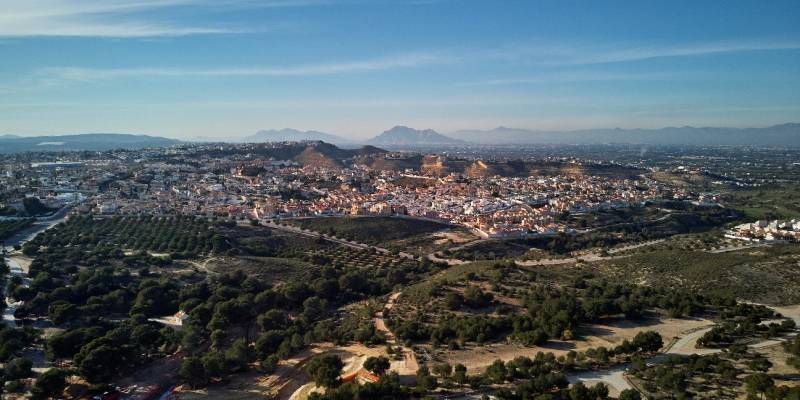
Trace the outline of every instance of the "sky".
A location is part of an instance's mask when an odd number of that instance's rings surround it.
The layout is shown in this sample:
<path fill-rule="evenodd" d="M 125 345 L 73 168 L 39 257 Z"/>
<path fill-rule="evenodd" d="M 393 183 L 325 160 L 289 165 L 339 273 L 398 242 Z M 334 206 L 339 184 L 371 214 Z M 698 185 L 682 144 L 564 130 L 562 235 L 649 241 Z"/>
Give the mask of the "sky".
<path fill-rule="evenodd" d="M 99 132 L 150 134 L 184 139 L 239 138 L 263 129 L 281 128 L 312 129 L 352 138 L 369 138 L 397 124 L 448 132 L 463 129 L 490 129 L 498 126 L 552 130 L 596 128 L 657 128 L 671 125 L 752 127 L 800 121 L 800 0 L 693 1 L 385 0 L 0 0 L 0 134 L 36 135 Z"/>

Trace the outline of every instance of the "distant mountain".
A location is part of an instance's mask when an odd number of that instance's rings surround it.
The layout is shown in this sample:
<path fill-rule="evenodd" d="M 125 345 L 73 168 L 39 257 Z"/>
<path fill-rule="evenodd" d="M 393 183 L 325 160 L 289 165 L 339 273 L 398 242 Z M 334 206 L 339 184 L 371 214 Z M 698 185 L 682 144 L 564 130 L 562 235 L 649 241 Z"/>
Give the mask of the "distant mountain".
<path fill-rule="evenodd" d="M 331 134 L 315 131 L 301 131 L 289 128 L 277 130 L 263 130 L 259 131 L 253 135 L 245 137 L 242 141 L 247 142 L 272 142 L 295 141 L 322 141 L 330 143 L 350 143 L 347 139 Z"/>
<path fill-rule="evenodd" d="M 669 127 L 658 129 L 598 129 L 567 131 L 553 131 L 531 130 L 500 127 L 490 130 L 464 130 L 451 133 L 453 137 L 477 144 L 494 144 L 498 145 L 521 144 L 585 144 L 620 143 L 662 145 L 733 145 L 800 146 L 800 123 L 788 123 L 762 128 L 727 128 L 705 127 Z"/>
<path fill-rule="evenodd" d="M 446 145 L 465 144 L 463 140 L 452 138 L 441 134 L 431 129 L 422 130 L 418 130 L 404 126 L 396 126 L 367 141 L 367 143 L 380 146 L 407 146 L 430 145 Z"/>
<path fill-rule="evenodd" d="M 20 137 L 22 136 L 7 134 L 3 134 L 5 135 L 0 135 L 0 140 L 7 139 L 21 138 Z"/>
<path fill-rule="evenodd" d="M 122 134 L 92 133 L 90 134 L 58 135 L 29 137 L 7 137 L 12 135 L 5 135 L 0 138 L 0 153 L 13 153 L 31 151 L 102 151 L 120 148 L 125 149 L 139 149 L 149 147 L 157 147 L 173 145 L 181 142 L 174 139 L 144 135 Z"/>

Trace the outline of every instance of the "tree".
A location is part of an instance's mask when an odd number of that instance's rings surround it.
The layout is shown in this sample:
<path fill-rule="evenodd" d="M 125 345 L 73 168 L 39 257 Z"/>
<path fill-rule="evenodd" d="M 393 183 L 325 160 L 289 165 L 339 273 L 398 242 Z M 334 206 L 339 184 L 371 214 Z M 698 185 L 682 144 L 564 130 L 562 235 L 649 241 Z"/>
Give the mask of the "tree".
<path fill-rule="evenodd" d="M 609 389 L 604 383 L 600 382 L 593 386 L 590 390 L 590 399 L 607 399 L 609 394 Z"/>
<path fill-rule="evenodd" d="M 450 310 L 457 310 L 461 308 L 463 301 L 462 297 L 458 293 L 452 292 L 448 292 L 444 298 L 444 303 L 446 308 Z"/>
<path fill-rule="evenodd" d="M 194 387 L 203 385 L 207 382 L 206 377 L 206 373 L 202 361 L 196 357 L 189 356 L 189 357 L 184 358 L 179 369 L 178 374 L 179 378 Z"/>
<path fill-rule="evenodd" d="M 589 390 L 583 383 L 579 381 L 572 385 L 572 386 L 569 390 L 569 399 L 574 400 L 591 400 L 592 398 Z"/>
<path fill-rule="evenodd" d="M 210 352 L 203 355 L 202 360 L 203 367 L 205 375 L 212 378 L 220 378 L 224 377 L 227 373 L 226 365 L 224 356 L 218 352 Z"/>
<path fill-rule="evenodd" d="M 443 378 L 448 378 L 452 375 L 453 368 L 450 364 L 446 363 L 441 363 L 434 365 L 433 370 L 435 374 Z"/>
<path fill-rule="evenodd" d="M 253 358 L 253 352 L 243 337 L 234 341 L 229 349 L 225 351 L 224 355 L 225 363 L 227 366 L 229 371 L 233 372 L 247 369 L 248 362 Z"/>
<path fill-rule="evenodd" d="M 34 393 L 40 398 L 56 398 L 60 397 L 63 390 L 66 386 L 66 377 L 72 375 L 70 371 L 58 368 L 52 368 L 41 374 L 36 380 L 34 387 Z"/>
<path fill-rule="evenodd" d="M 620 391 L 619 400 L 641 400 L 641 396 L 639 392 L 634 389 L 626 389 L 621 392 Z"/>
<path fill-rule="evenodd" d="M 430 374 L 430 371 L 427 365 L 422 365 L 418 370 L 416 374 L 418 388 L 425 390 L 432 390 L 436 388 L 438 384 L 437 379 Z"/>
<path fill-rule="evenodd" d="M 772 378 L 765 373 L 757 373 L 747 376 L 744 380 L 746 385 L 749 392 L 753 394 L 760 394 L 763 398 L 763 394 L 769 389 L 774 386 L 774 382 Z"/>
<path fill-rule="evenodd" d="M 14 380 L 26 378 L 32 376 L 32 362 L 25 358 L 18 357 L 13 359 L 5 365 L 5 374 L 4 378 L 7 380 Z"/>
<path fill-rule="evenodd" d="M 460 363 L 459 363 L 455 365 L 454 370 L 453 378 L 455 382 L 459 384 L 463 384 L 466 383 L 467 377 L 466 373 L 467 371 L 466 366 Z"/>
<path fill-rule="evenodd" d="M 390 360 L 386 357 L 381 356 L 379 357 L 369 357 L 364 363 L 364 368 L 373 373 L 380 376 L 384 374 L 390 367 Z"/>
<path fill-rule="evenodd" d="M 486 370 L 485 375 L 494 383 L 503 383 L 506 379 L 507 374 L 507 370 L 505 365 L 502 361 L 498 359 L 493 362 Z"/>
<path fill-rule="evenodd" d="M 309 363 L 307 371 L 317 385 L 329 388 L 334 388 L 339 386 L 341 382 L 339 377 L 344 364 L 339 356 L 331 354 L 325 354 L 314 357 Z"/>
<path fill-rule="evenodd" d="M 659 333 L 652 331 L 647 331 L 643 332 L 640 332 L 636 334 L 631 343 L 635 350 L 639 350 L 645 352 L 655 352 L 659 350 L 663 345 L 663 341 L 661 336 Z"/>

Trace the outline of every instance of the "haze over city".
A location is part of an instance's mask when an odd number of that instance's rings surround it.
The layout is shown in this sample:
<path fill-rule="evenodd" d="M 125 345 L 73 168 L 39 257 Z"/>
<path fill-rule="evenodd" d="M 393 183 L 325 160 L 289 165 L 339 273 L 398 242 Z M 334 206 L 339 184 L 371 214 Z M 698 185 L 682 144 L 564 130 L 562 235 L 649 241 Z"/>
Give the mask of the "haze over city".
<path fill-rule="evenodd" d="M 293 128 L 326 132 L 361 141 L 399 124 L 446 133 L 463 129 L 489 129 L 501 126 L 529 129 L 564 130 L 595 128 L 657 128 L 672 126 L 762 127 L 796 121 L 800 111 L 800 38 L 797 28 L 800 5 L 795 1 L 661 2 L 619 1 L 612 8 L 602 2 L 429 0 L 425 1 L 295 0 L 254 1 L 248 0 L 69 1 L 59 0 L 4 0 L 0 10 L 0 134 L 35 135 L 100 132 L 149 134 L 186 140 L 242 138 L 263 129 Z"/>

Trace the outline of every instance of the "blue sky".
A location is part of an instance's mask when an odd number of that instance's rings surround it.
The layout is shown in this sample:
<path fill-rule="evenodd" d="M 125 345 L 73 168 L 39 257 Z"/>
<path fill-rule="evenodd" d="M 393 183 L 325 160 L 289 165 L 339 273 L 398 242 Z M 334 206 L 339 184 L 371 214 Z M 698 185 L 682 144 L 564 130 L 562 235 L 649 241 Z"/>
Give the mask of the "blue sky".
<path fill-rule="evenodd" d="M 90 132 L 144 133 L 182 138 L 246 136 L 260 129 L 288 127 L 319 130 L 352 137 L 369 137 L 397 124 L 443 131 L 501 126 L 559 130 L 606 127 L 721 126 L 760 126 L 800 120 L 800 1 L 651 1 L 285 0 L 4 0 L 0 1 L 0 132 L 31 135 Z"/>

